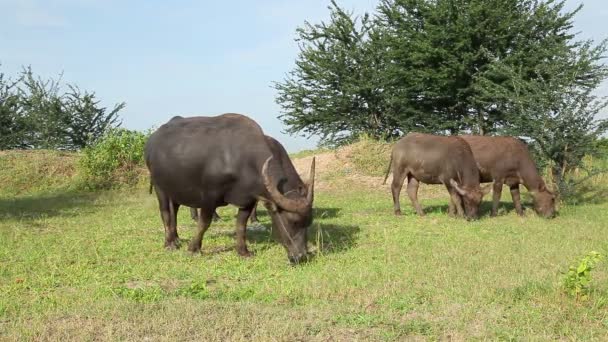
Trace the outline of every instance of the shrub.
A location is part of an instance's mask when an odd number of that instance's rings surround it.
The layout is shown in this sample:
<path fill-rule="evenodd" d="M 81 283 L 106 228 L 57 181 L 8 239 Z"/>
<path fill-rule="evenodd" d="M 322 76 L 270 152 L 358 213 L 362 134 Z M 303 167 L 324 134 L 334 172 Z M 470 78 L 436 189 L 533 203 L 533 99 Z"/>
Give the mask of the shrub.
<path fill-rule="evenodd" d="M 127 185 L 136 185 L 145 172 L 144 167 L 143 150 L 148 134 L 140 132 L 123 129 L 113 129 L 104 135 L 93 145 L 84 149 L 82 158 L 79 164 L 83 178 L 85 188 L 92 189 L 105 189 Z"/>
<path fill-rule="evenodd" d="M 564 280 L 564 285 L 565 289 L 568 294 L 581 300 L 585 300 L 588 298 L 591 279 L 591 270 L 595 267 L 597 263 L 603 259 L 603 255 L 597 252 L 593 251 L 589 253 L 579 262 L 578 266 L 571 265 Z"/>

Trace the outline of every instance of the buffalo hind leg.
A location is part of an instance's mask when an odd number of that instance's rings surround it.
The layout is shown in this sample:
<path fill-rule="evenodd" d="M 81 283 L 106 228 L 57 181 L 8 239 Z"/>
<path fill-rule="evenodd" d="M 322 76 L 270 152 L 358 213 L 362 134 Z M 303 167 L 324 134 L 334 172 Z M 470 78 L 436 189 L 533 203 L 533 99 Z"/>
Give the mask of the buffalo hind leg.
<path fill-rule="evenodd" d="M 168 249 L 175 249 L 179 248 L 179 239 L 177 231 L 176 219 L 177 211 L 179 206 L 173 204 L 169 197 L 157 187 L 154 187 L 159 203 L 159 208 L 163 224 L 165 231 L 165 241 L 164 246 Z"/>
<path fill-rule="evenodd" d="M 394 204 L 394 211 L 395 215 L 401 215 L 400 204 L 400 194 L 406 175 L 404 171 L 397 167 L 393 167 L 393 178 L 391 186 L 392 195 Z"/>
<path fill-rule="evenodd" d="M 408 174 L 408 179 L 407 192 L 410 199 L 414 208 L 418 214 L 418 215 L 423 216 L 425 215 L 419 202 L 418 203 L 417 194 L 419 186 L 419 181 L 412 176 Z"/>
<path fill-rule="evenodd" d="M 197 253 L 201 251 L 202 244 L 202 240 L 206 231 L 209 227 L 211 223 L 214 211 L 215 210 L 203 209 L 198 209 L 197 224 L 198 228 L 196 233 L 192 239 L 189 245 L 188 250 L 193 253 Z"/>
<path fill-rule="evenodd" d="M 255 205 L 253 208 L 249 219 L 250 223 L 259 223 L 259 221 L 257 215 L 257 201 Z"/>
<path fill-rule="evenodd" d="M 523 209 L 521 203 L 519 187 L 519 184 L 513 184 L 515 185 L 510 185 L 510 190 L 512 198 L 516 211 L 518 215 L 523 216 L 524 214 Z"/>
<path fill-rule="evenodd" d="M 497 216 L 498 208 L 500 202 L 503 185 L 503 181 L 501 180 L 495 180 L 493 184 L 493 201 L 491 215 L 493 217 Z"/>
<path fill-rule="evenodd" d="M 246 229 L 247 221 L 252 214 L 252 211 L 257 203 L 257 202 L 253 204 L 253 207 L 243 208 L 239 208 L 237 215 L 236 224 L 236 250 L 239 255 L 244 257 L 248 257 L 252 256 L 252 253 L 248 251 L 246 240 Z"/>

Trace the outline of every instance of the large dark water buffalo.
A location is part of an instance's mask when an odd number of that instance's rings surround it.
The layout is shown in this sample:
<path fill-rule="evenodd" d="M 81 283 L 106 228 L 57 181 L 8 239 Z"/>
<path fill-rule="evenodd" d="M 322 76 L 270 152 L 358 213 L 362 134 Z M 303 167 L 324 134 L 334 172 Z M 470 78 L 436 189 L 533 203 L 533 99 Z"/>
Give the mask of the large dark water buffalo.
<path fill-rule="evenodd" d="M 399 199 L 404 180 L 408 178 L 407 192 L 417 213 L 423 217 L 424 213 L 417 199 L 417 193 L 420 182 L 428 184 L 444 184 L 451 197 L 449 208 L 450 215 L 457 211 L 460 216 L 464 215 L 469 219 L 478 218 L 478 209 L 484 193 L 480 187 L 479 173 L 469 145 L 462 139 L 458 137 L 439 136 L 417 133 L 410 133 L 401 139 L 394 145 L 391 156 L 391 161 L 384 180 L 385 184 L 389 173 L 393 170 L 393 181 L 391 186 L 395 215 L 401 215 Z"/>
<path fill-rule="evenodd" d="M 177 248 L 179 240 L 176 225 L 177 212 L 180 205 L 199 208 L 198 230 L 188 246 L 191 253 L 200 251 L 204 233 L 210 225 L 216 207 L 232 204 L 239 208 L 236 223 L 236 249 L 239 255 L 250 256 L 246 243 L 246 222 L 258 199 L 263 201 L 271 218 L 273 230 L 287 251 L 289 260 L 294 263 L 307 259 L 307 228 L 312 222 L 312 207 L 314 195 L 314 157 L 311 166 L 309 184 L 303 183 L 281 143 L 269 144 L 262 130 L 256 122 L 245 116 L 237 114 L 224 114 L 214 117 L 174 117 L 151 135 L 145 146 L 145 159 L 158 199 L 162 220 L 165 227 L 165 246 L 170 249 Z"/>
<path fill-rule="evenodd" d="M 534 209 L 538 214 L 548 218 L 555 216 L 555 196 L 546 186 L 539 174 L 535 164 L 530 155 L 526 145 L 518 139 L 513 137 L 495 137 L 463 135 L 462 137 L 470 146 L 479 168 L 481 183 L 493 182 L 493 199 L 492 216 L 496 216 L 503 184 L 509 186 L 516 211 L 519 215 L 523 215 L 523 211 L 520 198 L 519 184 L 523 184 L 530 192 L 534 200 Z"/>

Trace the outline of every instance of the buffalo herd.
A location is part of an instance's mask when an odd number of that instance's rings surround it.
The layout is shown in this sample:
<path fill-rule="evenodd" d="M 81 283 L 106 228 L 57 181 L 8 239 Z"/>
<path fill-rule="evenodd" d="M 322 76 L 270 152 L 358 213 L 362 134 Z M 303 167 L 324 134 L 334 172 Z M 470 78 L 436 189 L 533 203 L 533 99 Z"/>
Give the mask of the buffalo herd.
<path fill-rule="evenodd" d="M 189 243 L 189 252 L 200 252 L 204 234 L 217 216 L 216 208 L 230 204 L 238 208 L 236 219 L 236 251 L 240 256 L 251 256 L 246 244 L 246 226 L 248 220 L 257 221 L 256 206 L 260 200 L 268 211 L 276 238 L 285 248 L 291 263 L 297 264 L 310 258 L 307 248 L 307 230 L 313 219 L 315 160 L 313 156 L 307 183 L 301 179 L 283 146 L 277 140 L 265 135 L 260 126 L 247 116 L 229 113 L 213 117 L 174 117 L 155 131 L 146 142 L 144 153 L 145 161 L 150 174 L 150 185 L 155 191 L 165 232 L 165 248 L 176 249 L 180 244 L 177 228 L 177 214 L 180 206 L 190 206 L 192 217 L 198 224 L 198 230 Z M 401 215 L 399 198 L 403 183 L 407 179 L 407 193 L 417 214 L 423 216 L 424 212 L 417 199 L 419 183 L 444 184 L 450 196 L 449 214 L 463 216 L 468 219 L 477 219 L 483 195 L 493 189 L 492 217 L 496 215 L 503 185 L 509 186 L 516 211 L 523 216 L 518 185 L 523 184 L 533 196 L 534 210 L 545 218 L 555 217 L 555 196 L 547 189 L 524 143 L 514 137 L 462 136 L 444 136 L 416 133 L 410 133 L 398 141 L 392 149 L 391 158 L 384 182 L 392 170 L 393 176 L 391 187 L 395 215 Z M 494 183 L 483 187 L 480 183 Z"/>

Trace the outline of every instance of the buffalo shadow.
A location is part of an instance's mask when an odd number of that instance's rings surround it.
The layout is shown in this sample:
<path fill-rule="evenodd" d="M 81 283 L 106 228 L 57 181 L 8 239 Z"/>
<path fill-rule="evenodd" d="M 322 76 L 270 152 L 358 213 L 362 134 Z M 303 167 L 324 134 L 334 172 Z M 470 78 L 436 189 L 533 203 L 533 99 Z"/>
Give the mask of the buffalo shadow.
<path fill-rule="evenodd" d="M 435 214 L 435 213 L 448 215 L 449 206 L 447 202 L 444 204 L 440 204 L 422 205 L 425 214 Z M 502 212 L 510 213 L 515 211 L 515 207 L 512 201 L 500 201 L 498 208 L 498 215 L 500 216 Z M 481 204 L 479 210 L 479 217 L 481 218 L 486 216 L 489 217 L 491 213 L 492 207 L 492 201 L 487 201 L 483 200 Z M 522 199 L 522 205 L 525 211 L 531 204 L 531 202 L 523 201 Z M 410 204 L 409 207 L 413 212 L 413 214 L 416 214 L 412 206 Z"/>
<path fill-rule="evenodd" d="M 340 215 L 341 208 L 321 207 L 319 208 L 313 208 L 313 216 L 314 220 L 323 219 L 338 218 L 341 214 Z M 257 211 L 257 215 L 259 219 L 265 219 L 270 220 L 267 210 L 262 205 L 258 205 Z M 233 220 L 236 218 L 236 209 L 232 215 L 221 215 L 222 222 L 228 219 Z"/>
<path fill-rule="evenodd" d="M 347 250 L 355 246 L 360 230 L 359 226 L 351 225 L 344 225 L 322 222 L 326 219 L 335 218 L 340 216 L 341 208 L 314 208 L 313 212 L 314 220 L 308 232 L 308 242 L 316 246 L 316 253 L 325 253 L 329 254 Z M 266 210 L 260 207 L 258 210 L 259 223 L 251 224 L 247 224 L 247 242 L 256 244 L 256 250 L 260 252 L 270 248 L 274 244 L 280 243 L 275 238 L 269 215 Z M 236 234 L 234 229 L 224 229 L 213 231 L 213 222 L 212 225 L 205 235 L 205 239 L 221 236 L 229 237 L 234 239 Z M 206 248 L 203 240 L 202 254 L 207 255 L 220 253 L 235 250 L 234 244 L 227 246 L 219 246 Z M 221 223 L 236 223 L 235 218 L 222 215 Z M 190 239 L 182 239 L 182 246 L 187 245 Z"/>
<path fill-rule="evenodd" d="M 72 216 L 81 215 L 83 211 L 88 212 L 93 210 L 98 194 L 91 192 L 66 191 L 66 192 L 35 195 L 18 196 L 14 197 L 0 197 L 0 220 L 14 219 L 25 220 L 34 220 L 47 217 L 64 216 Z"/>

